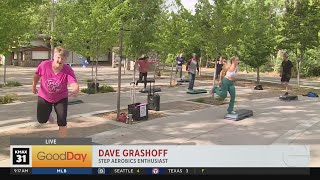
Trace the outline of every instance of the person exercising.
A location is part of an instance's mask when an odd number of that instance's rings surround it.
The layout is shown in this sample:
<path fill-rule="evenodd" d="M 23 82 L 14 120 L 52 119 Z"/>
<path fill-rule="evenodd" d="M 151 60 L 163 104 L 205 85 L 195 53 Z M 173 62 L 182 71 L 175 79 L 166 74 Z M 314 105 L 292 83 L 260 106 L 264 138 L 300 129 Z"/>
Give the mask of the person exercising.
<path fill-rule="evenodd" d="M 68 92 L 68 85 L 72 86 L 72 91 L 70 96 L 77 96 L 79 92 L 79 86 L 74 72 L 72 68 L 65 63 L 67 57 L 69 53 L 66 49 L 59 47 L 54 48 L 54 56 L 53 60 L 46 60 L 41 62 L 38 66 L 34 74 L 33 82 L 32 87 L 32 91 L 34 94 L 38 94 L 37 113 L 37 118 L 38 122 L 42 124 L 48 122 L 48 120 L 52 122 L 54 118 L 51 116 L 52 108 L 53 106 L 57 115 L 57 122 L 59 129 L 58 135 L 61 139 L 67 136 L 67 122 L 68 100 L 69 93 Z M 41 81 L 39 91 L 36 87 L 40 79 L 41 77 Z"/>
<path fill-rule="evenodd" d="M 281 80 L 281 84 L 284 84 L 286 89 L 286 91 L 284 95 L 285 96 L 286 96 L 290 93 L 288 93 L 289 87 L 289 82 L 294 72 L 293 66 L 292 62 L 288 59 L 288 55 L 289 54 L 285 53 L 283 55 L 283 60 L 281 64 L 281 70 L 280 74 Z"/>
<path fill-rule="evenodd" d="M 176 58 L 176 76 L 179 71 L 179 75 L 181 82 L 182 80 L 182 67 L 185 61 L 185 59 L 182 53 L 179 55 L 180 56 Z"/>
<path fill-rule="evenodd" d="M 229 105 L 227 111 L 230 114 L 236 114 L 235 110 L 234 112 L 235 94 L 235 89 L 234 82 L 237 76 L 238 72 L 239 58 L 236 56 L 235 56 L 230 59 L 230 62 L 225 64 L 222 69 L 219 76 L 219 84 L 221 84 L 221 91 L 219 87 L 214 87 L 213 92 L 214 93 L 215 93 L 223 99 L 225 99 L 227 96 L 227 92 L 229 92 L 230 96 L 230 100 Z"/>
<path fill-rule="evenodd" d="M 188 91 L 192 91 L 194 86 L 195 81 L 196 73 L 199 72 L 199 64 L 198 59 L 196 53 L 193 53 L 192 56 L 192 58 L 188 61 L 186 66 L 186 70 L 189 74 L 190 77 L 188 78 L 190 79 L 189 82 Z"/>
<path fill-rule="evenodd" d="M 139 68 L 138 67 L 139 73 L 139 78 L 136 83 L 136 87 L 138 84 L 138 83 L 142 81 L 143 78 L 144 85 L 144 89 L 146 89 L 147 83 L 147 77 L 149 69 L 150 64 L 156 63 L 156 61 L 149 61 L 147 56 L 143 55 L 138 59 L 139 60 L 135 63 L 137 64 Z"/>

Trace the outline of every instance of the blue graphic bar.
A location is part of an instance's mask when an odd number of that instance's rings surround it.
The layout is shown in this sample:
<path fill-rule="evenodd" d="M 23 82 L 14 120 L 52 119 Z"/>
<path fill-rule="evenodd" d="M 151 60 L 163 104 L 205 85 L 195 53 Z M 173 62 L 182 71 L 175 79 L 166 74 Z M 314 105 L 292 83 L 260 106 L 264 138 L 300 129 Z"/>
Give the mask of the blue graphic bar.
<path fill-rule="evenodd" d="M 92 168 L 32 168 L 32 174 L 92 174 Z"/>

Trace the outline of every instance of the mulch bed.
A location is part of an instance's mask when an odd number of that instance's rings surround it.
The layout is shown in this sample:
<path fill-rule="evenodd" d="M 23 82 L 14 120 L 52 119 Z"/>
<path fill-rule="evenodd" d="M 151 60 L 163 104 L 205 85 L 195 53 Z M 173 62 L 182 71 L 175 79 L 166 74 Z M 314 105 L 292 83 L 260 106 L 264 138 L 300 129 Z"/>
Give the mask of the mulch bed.
<path fill-rule="evenodd" d="M 112 112 L 100 113 L 102 114 L 97 114 L 97 116 L 110 120 L 120 122 L 122 122 L 117 120 L 117 111 L 110 111 Z M 161 112 L 150 110 L 148 112 L 148 120 L 152 120 L 158 118 L 167 116 L 167 115 Z M 122 113 L 128 114 L 128 110 L 126 109 L 121 109 L 120 111 L 120 115 Z M 142 122 L 147 120 L 142 120 L 138 121 L 133 121 L 133 123 L 131 124 L 133 124 L 137 123 Z"/>

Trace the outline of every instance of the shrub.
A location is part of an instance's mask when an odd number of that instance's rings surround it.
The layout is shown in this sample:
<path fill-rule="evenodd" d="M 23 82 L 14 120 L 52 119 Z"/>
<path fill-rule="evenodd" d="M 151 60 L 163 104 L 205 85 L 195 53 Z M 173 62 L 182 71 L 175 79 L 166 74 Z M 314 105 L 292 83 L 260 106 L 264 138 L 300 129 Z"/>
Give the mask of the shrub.
<path fill-rule="evenodd" d="M 11 103 L 15 100 L 19 99 L 18 98 L 17 94 L 8 94 L 4 96 L 0 96 L 0 104 L 4 104 Z"/>
<path fill-rule="evenodd" d="M 114 88 L 110 86 L 106 85 L 102 85 L 104 86 L 100 86 L 98 90 L 98 93 L 102 93 L 115 92 Z M 89 94 L 94 94 L 96 93 L 95 90 L 96 89 L 90 88 L 91 89 L 85 88 L 80 90 L 82 91 L 81 92 Z"/>
<path fill-rule="evenodd" d="M 23 85 L 19 82 L 15 81 L 9 81 L 4 85 L 7 87 L 12 87 L 21 86 Z"/>
<path fill-rule="evenodd" d="M 83 88 L 85 89 L 81 89 L 81 92 L 88 94 L 95 94 L 95 90 L 93 89 Z"/>
<path fill-rule="evenodd" d="M 103 93 L 114 92 L 115 92 L 114 88 L 110 86 L 106 85 L 102 85 L 104 86 L 99 87 L 99 92 Z"/>

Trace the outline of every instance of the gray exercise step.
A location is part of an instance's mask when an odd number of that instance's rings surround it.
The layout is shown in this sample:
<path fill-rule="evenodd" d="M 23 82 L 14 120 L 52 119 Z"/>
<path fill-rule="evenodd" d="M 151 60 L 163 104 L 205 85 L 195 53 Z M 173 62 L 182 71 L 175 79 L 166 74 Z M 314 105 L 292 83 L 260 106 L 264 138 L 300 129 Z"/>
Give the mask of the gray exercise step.
<path fill-rule="evenodd" d="M 235 120 L 235 121 L 244 119 L 245 118 L 253 116 L 253 111 L 251 110 L 244 109 L 240 109 L 234 112 L 237 112 L 234 114 L 226 114 L 224 118 L 230 120 Z"/>
<path fill-rule="evenodd" d="M 153 93 L 153 91 L 156 92 L 161 92 L 161 88 L 156 87 L 153 89 L 152 87 L 151 89 L 151 93 Z M 147 89 L 142 89 L 138 92 L 145 93 L 149 93 L 150 89 L 150 88 L 145 88 Z"/>
<path fill-rule="evenodd" d="M 280 96 L 279 99 L 282 100 L 287 101 L 294 100 L 298 100 L 298 96 L 296 95 L 287 95 L 285 96 Z"/>

